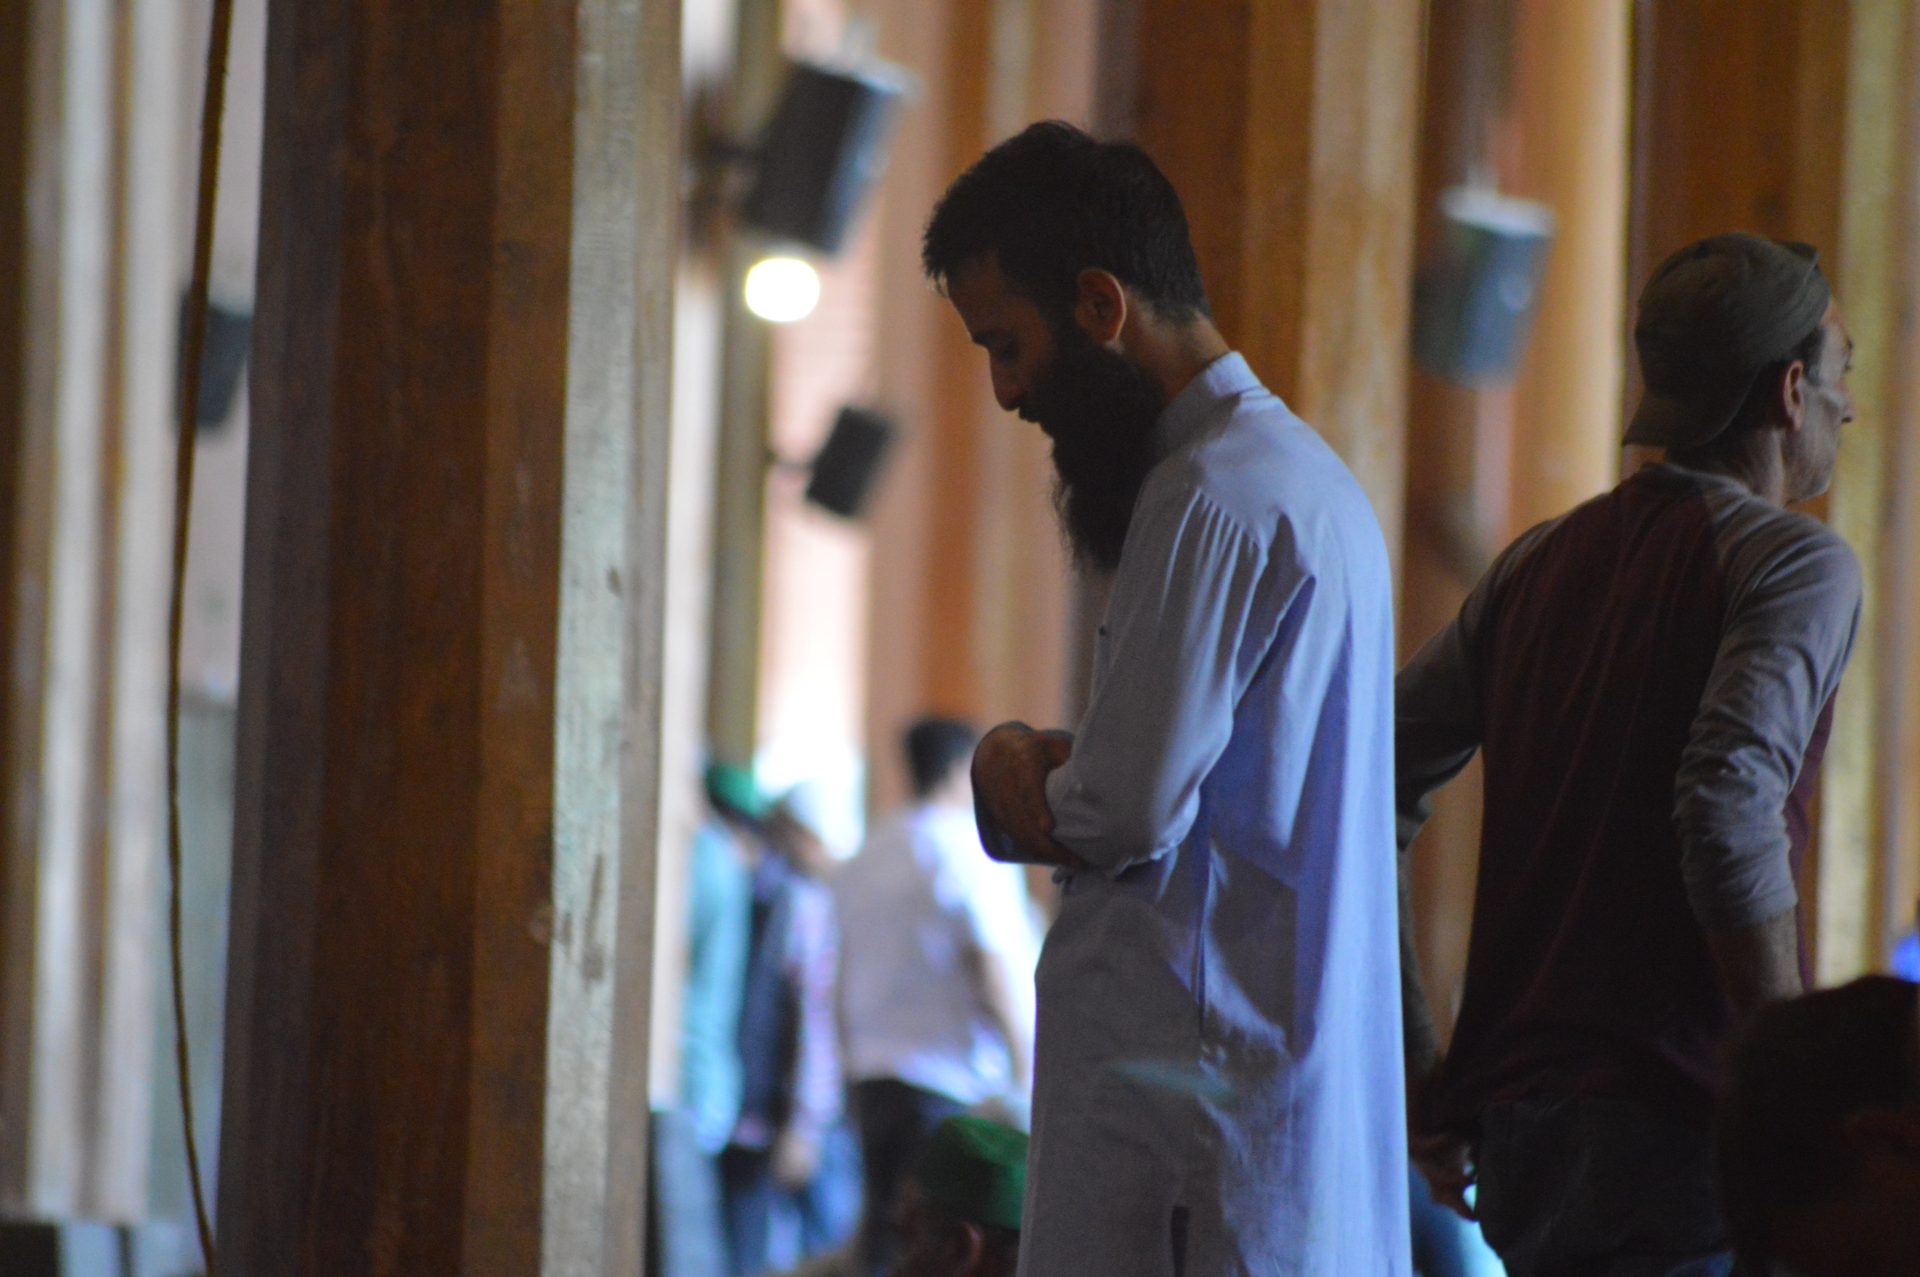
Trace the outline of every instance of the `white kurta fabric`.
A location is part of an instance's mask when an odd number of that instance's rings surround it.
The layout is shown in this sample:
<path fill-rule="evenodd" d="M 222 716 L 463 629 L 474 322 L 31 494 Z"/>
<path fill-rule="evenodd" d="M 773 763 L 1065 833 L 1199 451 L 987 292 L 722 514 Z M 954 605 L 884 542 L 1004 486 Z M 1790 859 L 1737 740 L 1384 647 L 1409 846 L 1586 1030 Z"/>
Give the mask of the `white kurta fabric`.
<path fill-rule="evenodd" d="M 852 1081 L 893 1078 L 969 1105 L 1006 1097 L 1012 1073 L 1009 1046 L 984 987 L 982 954 L 995 953 L 1016 972 L 1033 973 L 1038 944 L 1021 869 L 987 859 L 969 810 L 921 803 L 888 819 L 832 880 L 842 931 L 840 1002 L 847 1076 Z"/>
<path fill-rule="evenodd" d="M 1046 784 L 1058 840 L 1094 867 L 1064 878 L 1064 903 L 1041 955 L 1034 1120 L 1020 1273 L 1025 1277 L 1157 1277 L 1174 1272 L 1175 1234 L 1184 1235 L 1184 1273 L 1406 1277 L 1410 1270 L 1393 829 L 1391 581 L 1382 535 L 1361 487 L 1321 439 L 1259 384 L 1238 354 L 1216 360 L 1169 405 L 1157 427 L 1161 456 L 1138 501 L 1096 653 L 1095 687 L 1070 760 Z"/>

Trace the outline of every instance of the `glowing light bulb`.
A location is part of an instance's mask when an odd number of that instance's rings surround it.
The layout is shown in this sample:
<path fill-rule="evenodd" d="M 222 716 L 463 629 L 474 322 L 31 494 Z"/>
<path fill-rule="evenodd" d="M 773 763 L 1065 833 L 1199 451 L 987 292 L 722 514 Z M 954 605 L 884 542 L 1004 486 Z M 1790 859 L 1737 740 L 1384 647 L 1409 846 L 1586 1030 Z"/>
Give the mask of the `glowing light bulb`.
<path fill-rule="evenodd" d="M 744 298 L 748 309 L 759 318 L 774 323 L 790 323 L 804 318 L 813 312 L 821 296 L 821 281 L 815 269 L 804 260 L 790 257 L 770 257 L 761 260 L 751 267 L 744 280 Z"/>

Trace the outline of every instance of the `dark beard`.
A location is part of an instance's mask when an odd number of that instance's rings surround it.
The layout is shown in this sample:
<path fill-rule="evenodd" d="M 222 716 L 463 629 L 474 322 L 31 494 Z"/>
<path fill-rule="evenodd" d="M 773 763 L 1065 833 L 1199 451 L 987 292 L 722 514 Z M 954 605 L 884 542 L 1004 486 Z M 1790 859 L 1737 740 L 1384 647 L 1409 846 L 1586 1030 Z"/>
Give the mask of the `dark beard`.
<path fill-rule="evenodd" d="M 1165 405 L 1162 391 L 1150 372 L 1125 356 L 1097 344 L 1071 321 L 1055 332 L 1056 354 L 1044 377 L 1035 385 L 1023 409 L 1052 440 L 1056 479 L 1053 503 L 1076 561 L 1084 568 L 1111 573 L 1118 565 L 1138 493 L 1155 462 L 1154 426 Z"/>

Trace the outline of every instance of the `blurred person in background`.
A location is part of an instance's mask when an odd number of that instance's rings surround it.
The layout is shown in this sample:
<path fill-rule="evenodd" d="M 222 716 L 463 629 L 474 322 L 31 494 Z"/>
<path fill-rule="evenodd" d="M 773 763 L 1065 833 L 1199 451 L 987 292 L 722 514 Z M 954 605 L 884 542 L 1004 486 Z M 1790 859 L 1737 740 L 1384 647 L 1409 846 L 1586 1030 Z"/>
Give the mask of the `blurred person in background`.
<path fill-rule="evenodd" d="M 843 1242 L 853 1224 L 854 1206 L 837 1204 L 835 1189 L 849 1174 L 845 1154 L 834 1139 L 843 1112 L 842 1082 L 834 1007 L 838 941 L 831 896 L 806 868 L 817 852 L 818 834 L 791 803 L 769 809 L 751 853 L 751 930 L 737 1040 L 742 1079 L 740 1113 L 721 1159 L 732 1274 L 747 1277 L 791 1265 Z"/>
<path fill-rule="evenodd" d="M 976 1115 L 949 1118 L 936 1127 L 901 1185 L 897 1220 L 902 1239 L 902 1255 L 887 1272 L 889 1277 L 1013 1277 L 1017 1261 L 1028 1139 L 1021 1131 Z M 862 1271 L 851 1253 L 841 1252 L 793 1269 L 786 1277 L 853 1277 Z"/>
<path fill-rule="evenodd" d="M 655 1114 L 649 1273 L 674 1277 L 724 1277 L 729 1270 L 717 1157 L 727 1144 L 739 1115 L 742 1081 L 737 1040 L 750 930 L 750 884 L 746 844 L 755 840 L 765 805 L 749 772 L 741 768 L 714 763 L 703 775 L 707 810 L 690 846 L 686 981 L 681 1011 L 679 1091 L 675 1108 Z"/>
<path fill-rule="evenodd" d="M 1913 924 L 1896 943 L 1893 949 L 1890 963 L 1892 974 L 1906 980 L 1920 982 L 1920 900 L 1916 900 L 1912 917 Z"/>
<path fill-rule="evenodd" d="M 1017 1263 L 1024 1192 L 1028 1136 L 1014 1129 L 973 1115 L 946 1119 L 935 1130 L 914 1165 L 899 1206 L 903 1251 L 893 1277 L 1012 1277 Z"/>
<path fill-rule="evenodd" d="M 969 722 L 924 716 L 906 729 L 901 743 L 913 789 L 912 802 L 885 820 L 832 881 L 842 929 L 840 1009 L 847 1068 L 865 1170 L 864 1272 L 885 1273 L 900 1245 L 894 1210 L 901 1181 L 941 1121 L 994 1100 L 1023 1112 L 1029 1084 L 1034 1027 L 1033 984 L 1037 939 L 1021 870 L 986 858 L 975 825 L 968 768 L 978 733 Z"/>

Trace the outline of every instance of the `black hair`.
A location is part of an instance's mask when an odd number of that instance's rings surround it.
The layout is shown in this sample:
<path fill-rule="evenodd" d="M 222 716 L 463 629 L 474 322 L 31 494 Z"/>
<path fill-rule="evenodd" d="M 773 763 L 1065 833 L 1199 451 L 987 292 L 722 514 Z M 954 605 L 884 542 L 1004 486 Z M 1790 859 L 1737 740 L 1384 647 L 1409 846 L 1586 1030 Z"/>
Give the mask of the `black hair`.
<path fill-rule="evenodd" d="M 1801 362 L 1809 383 L 1823 384 L 1825 371 L 1821 364 L 1826 328 L 1819 323 L 1792 347 L 1785 357 L 1767 366 L 1757 375 L 1726 428 L 1706 442 L 1691 448 L 1669 450 L 1669 459 L 1678 464 L 1698 468 L 1715 468 L 1713 463 L 1726 460 L 1753 444 L 1756 431 L 1768 422 L 1773 412 L 1781 380 L 1793 362 Z"/>
<path fill-rule="evenodd" d="M 1864 1110 L 1896 1108 L 1916 1098 L 1917 988 L 1913 983 L 1889 976 L 1865 976 L 1845 985 L 1763 1008 L 1734 1050 L 1729 1089 L 1721 1104 L 1717 1129 L 1723 1209 L 1735 1247 L 1752 1263 L 1766 1260 L 1775 1228 L 1796 1209 L 1816 1205 L 1846 1191 L 1858 1167 L 1844 1134 L 1847 1118 Z"/>
<path fill-rule="evenodd" d="M 993 148 L 951 184 L 935 208 L 923 237 L 922 260 L 927 277 L 943 291 L 958 268 L 991 253 L 1011 283 L 1057 325 L 1071 313 L 1080 272 L 1091 267 L 1109 271 L 1163 319 L 1180 322 L 1211 314 L 1179 195 L 1150 157 L 1133 143 L 1099 141 L 1073 126 L 1057 120 L 1037 123 Z"/>
<path fill-rule="evenodd" d="M 936 716 L 925 716 L 914 721 L 903 734 L 902 741 L 915 798 L 925 798 L 941 785 L 956 768 L 968 763 L 978 737 L 973 725 L 963 720 Z"/>

